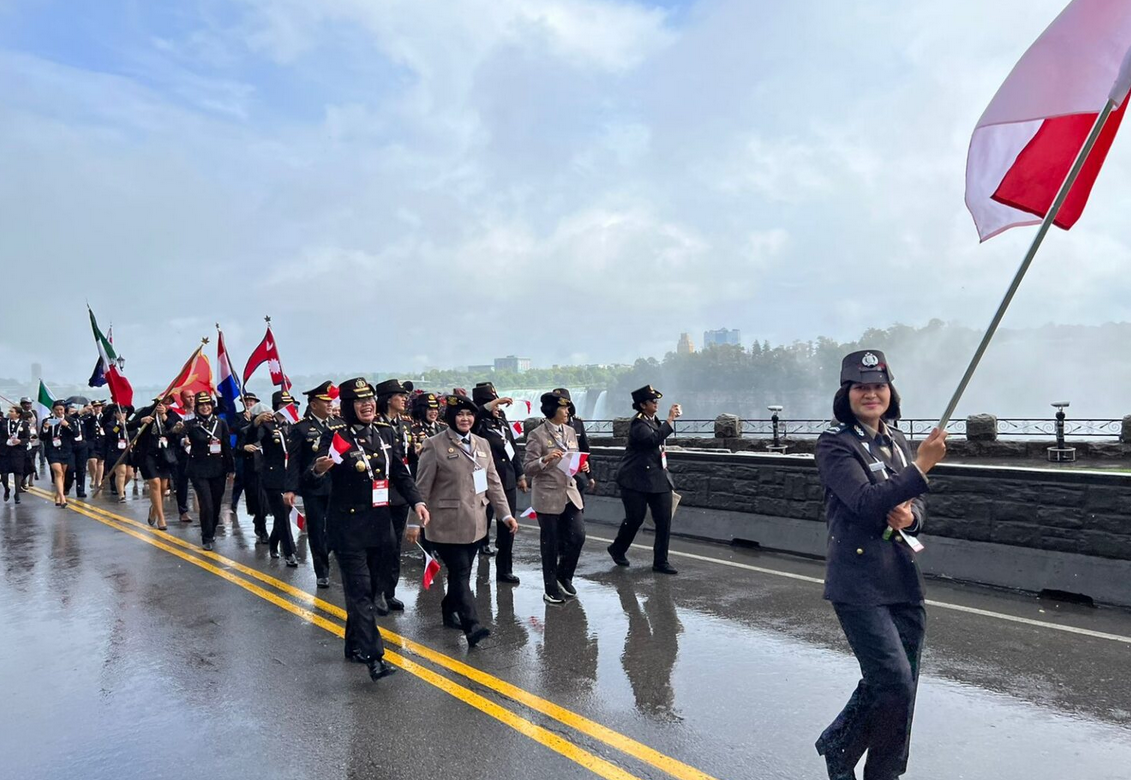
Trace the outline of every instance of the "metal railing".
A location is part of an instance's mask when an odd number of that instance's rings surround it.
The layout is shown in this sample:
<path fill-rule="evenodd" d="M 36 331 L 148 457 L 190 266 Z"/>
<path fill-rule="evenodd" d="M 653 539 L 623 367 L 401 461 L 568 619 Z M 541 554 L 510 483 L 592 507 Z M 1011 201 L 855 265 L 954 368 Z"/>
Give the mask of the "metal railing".
<path fill-rule="evenodd" d="M 1055 438 L 1056 419 L 1052 418 L 997 418 L 997 433 L 998 437 L 1027 438 Z M 1118 440 L 1122 429 L 1122 419 L 1085 418 L 1065 420 L 1065 438 L 1107 439 Z M 831 423 L 828 419 L 779 419 L 779 434 L 783 439 L 815 437 L 830 427 Z M 700 438 L 713 438 L 715 420 L 681 419 L 674 423 L 674 437 Z M 910 418 L 901 420 L 898 426 L 911 440 L 925 438 L 937 424 L 937 419 Z M 742 419 L 743 437 L 758 438 L 773 438 L 773 420 L 765 418 Z M 587 433 L 594 436 L 612 436 L 613 420 L 585 420 Z M 957 419 L 947 422 L 947 431 L 952 437 L 964 438 L 966 434 L 966 419 Z"/>

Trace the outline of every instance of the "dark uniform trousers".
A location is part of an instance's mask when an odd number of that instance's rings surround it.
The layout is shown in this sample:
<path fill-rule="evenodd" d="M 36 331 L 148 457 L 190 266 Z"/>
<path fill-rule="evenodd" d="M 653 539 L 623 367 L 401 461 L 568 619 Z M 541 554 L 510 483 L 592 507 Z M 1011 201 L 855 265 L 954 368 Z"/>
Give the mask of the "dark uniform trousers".
<path fill-rule="evenodd" d="M 248 512 L 252 515 L 254 533 L 258 537 L 267 535 L 266 524 L 266 518 L 268 511 L 268 502 L 266 494 L 261 485 L 260 475 L 256 469 L 253 459 L 249 457 L 244 459 L 244 490 Z"/>
<path fill-rule="evenodd" d="M 73 484 L 76 497 L 81 498 L 86 497 L 86 477 L 87 461 L 89 457 L 89 447 L 84 443 L 74 445 L 74 467 L 66 472 L 64 493 L 69 493 Z"/>
<path fill-rule="evenodd" d="M 514 535 L 501 519 L 496 518 L 493 505 L 489 504 L 487 508 L 488 529 L 493 519 L 496 525 L 496 545 L 497 549 L 496 562 L 496 575 L 513 573 L 513 555 Z M 517 516 L 517 486 L 504 490 L 512 516 Z M 489 532 L 486 540 L 490 537 Z"/>
<path fill-rule="evenodd" d="M 406 504 L 389 506 L 393 537 L 393 544 L 389 549 L 385 569 L 386 577 L 382 585 L 382 591 L 386 598 L 391 598 L 395 596 L 396 587 L 400 579 L 401 567 L 401 554 L 402 542 L 406 528 L 408 516 L 411 508 Z"/>
<path fill-rule="evenodd" d="M 833 602 L 833 606 L 848 641 L 861 667 L 862 678 L 843 710 L 820 737 L 826 751 L 837 751 L 844 767 L 854 767 L 867 749 L 868 756 L 864 774 L 865 780 L 894 780 L 906 771 L 911 730 L 925 630 L 926 613 L 922 604 L 904 604 L 869 606 Z"/>
<path fill-rule="evenodd" d="M 441 603 L 443 616 L 457 615 L 464 633 L 468 634 L 478 628 L 479 622 L 477 610 L 470 584 L 470 574 L 483 540 L 478 540 L 469 544 L 441 543 L 432 543 L 444 564 L 447 574 L 447 584 L 446 593 Z"/>
<path fill-rule="evenodd" d="M 342 580 L 347 616 L 345 632 L 345 652 L 347 657 L 356 654 L 366 658 L 381 658 L 384 653 L 384 644 L 376 624 L 375 597 L 384 581 L 384 574 L 387 570 L 387 551 L 393 542 L 390 524 L 388 536 L 382 545 L 356 549 L 336 549 L 335 554 Z"/>
<path fill-rule="evenodd" d="M 327 533 L 327 519 L 329 499 L 328 495 L 301 493 L 306 521 L 306 530 L 310 554 L 317 579 L 329 577 L 329 551 Z"/>
<path fill-rule="evenodd" d="M 188 460 L 188 456 L 182 452 L 178 453 L 177 461 L 174 472 L 174 489 L 178 513 L 185 514 L 189 511 L 189 488 L 190 480 L 187 473 Z M 196 488 L 198 495 L 200 494 L 199 488 Z"/>
<path fill-rule="evenodd" d="M 575 573 L 586 535 L 584 523 L 583 512 L 568 500 L 562 514 L 547 514 L 539 513 L 537 518 L 540 528 L 540 543 L 543 578 L 546 593 L 555 594 L 559 592 L 558 582 L 570 583 Z M 505 532 L 510 537 L 509 529 L 504 528 L 500 530 L 500 540 Z"/>
<path fill-rule="evenodd" d="M 192 476 L 191 481 L 196 494 L 199 506 L 200 522 L 203 543 L 214 541 L 215 531 L 219 521 L 226 481 L 226 474 L 213 477 Z"/>
<path fill-rule="evenodd" d="M 280 548 L 284 557 L 295 555 L 295 545 L 290 520 L 290 509 L 286 504 L 280 491 L 272 489 L 262 491 L 261 496 L 265 495 L 273 518 L 272 528 L 269 538 L 269 549 L 274 552 Z"/>
<path fill-rule="evenodd" d="M 625 510 L 625 518 L 612 545 L 613 550 L 619 555 L 624 556 L 644 521 L 647 510 L 651 509 L 656 531 L 654 545 L 653 561 L 655 565 L 667 563 L 669 551 L 672 503 L 672 491 L 654 492 L 643 492 L 621 487 L 622 502 Z"/>

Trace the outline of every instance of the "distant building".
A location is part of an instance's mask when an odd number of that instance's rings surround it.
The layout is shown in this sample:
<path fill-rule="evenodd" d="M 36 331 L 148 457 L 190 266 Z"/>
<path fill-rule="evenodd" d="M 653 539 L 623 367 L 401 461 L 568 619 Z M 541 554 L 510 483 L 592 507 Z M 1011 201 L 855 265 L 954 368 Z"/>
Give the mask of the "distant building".
<path fill-rule="evenodd" d="M 725 345 L 737 345 L 741 344 L 741 332 L 737 329 L 724 329 L 705 331 L 703 338 L 703 345 L 704 349 L 712 346 Z"/>
<path fill-rule="evenodd" d="M 494 361 L 494 371 L 520 373 L 530 370 L 532 362 L 530 358 L 517 357 L 512 355 L 502 358 L 496 358 Z"/>
<path fill-rule="evenodd" d="M 692 342 L 688 333 L 681 333 L 676 352 L 682 355 L 695 353 L 695 348 L 693 342 Z"/>
<path fill-rule="evenodd" d="M 491 364 L 486 364 L 482 365 L 469 365 L 467 368 L 468 373 L 475 374 L 482 374 L 493 373 L 495 369 L 495 366 Z"/>

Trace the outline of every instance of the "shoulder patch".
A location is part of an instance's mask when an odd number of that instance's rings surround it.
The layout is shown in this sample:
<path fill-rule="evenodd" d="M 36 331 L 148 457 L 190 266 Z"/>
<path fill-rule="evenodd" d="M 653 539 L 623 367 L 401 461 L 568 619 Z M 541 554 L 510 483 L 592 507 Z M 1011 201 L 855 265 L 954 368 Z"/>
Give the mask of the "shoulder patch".
<path fill-rule="evenodd" d="M 849 426 L 846 424 L 836 423 L 825 429 L 824 433 L 834 434 L 838 434 L 843 432 L 849 429 Z"/>

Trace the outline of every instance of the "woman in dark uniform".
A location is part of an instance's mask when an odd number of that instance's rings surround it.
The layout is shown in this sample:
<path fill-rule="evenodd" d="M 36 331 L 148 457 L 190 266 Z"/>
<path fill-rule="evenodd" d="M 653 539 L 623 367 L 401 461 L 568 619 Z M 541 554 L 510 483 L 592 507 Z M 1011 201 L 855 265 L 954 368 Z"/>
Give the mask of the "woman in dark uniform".
<path fill-rule="evenodd" d="M 653 553 L 653 570 L 660 573 L 677 575 L 677 571 L 668 561 L 672 504 L 673 482 L 668 472 L 664 442 L 673 432 L 672 424 L 681 414 L 680 405 L 673 404 L 664 423 L 657 421 L 658 401 L 664 396 L 650 385 L 632 392 L 633 408 L 639 412 L 631 423 L 628 440 L 617 474 L 617 483 L 621 490 L 625 516 L 614 541 L 607 549 L 614 562 L 622 567 L 630 565 L 626 554 L 644 520 L 646 512 L 650 509 L 656 530 Z"/>
<path fill-rule="evenodd" d="M 46 459 L 50 467 L 55 490 L 55 506 L 66 507 L 65 482 L 67 471 L 74 467 L 74 450 L 75 426 L 66 415 L 66 406 L 64 400 L 56 400 L 53 404 L 51 417 L 43 422 L 40 432 L 40 437 L 44 443 Z"/>
<path fill-rule="evenodd" d="M 118 497 L 118 501 L 123 504 L 126 500 L 125 487 L 131 476 L 130 456 L 126 454 L 130 443 L 130 434 L 127 421 L 133 410 L 131 405 L 122 406 L 111 404 L 106 406 L 102 416 L 102 425 L 105 433 L 104 446 L 104 462 L 112 469 L 113 491 Z"/>
<path fill-rule="evenodd" d="M 105 440 L 105 434 L 101 419 L 104 405 L 101 400 L 94 400 L 91 405 L 92 414 L 83 417 L 84 435 L 89 444 L 88 454 L 87 473 L 92 487 L 96 490 L 101 486 L 104 474 Z"/>
<path fill-rule="evenodd" d="M 20 504 L 20 484 L 23 476 L 28 445 L 31 435 L 30 417 L 25 418 L 19 406 L 13 405 L 8 409 L 8 415 L 3 424 L 3 440 L 0 444 L 0 470 L 4 491 L 4 501 L 9 500 L 12 490 L 15 489 L 15 503 Z"/>
<path fill-rule="evenodd" d="M 173 433 L 184 431 L 190 443 L 189 459 L 185 469 L 196 493 L 200 516 L 203 549 L 210 552 L 213 548 L 215 532 L 219 519 L 227 475 L 234 472 L 234 463 L 229 432 L 226 422 L 214 414 L 214 401 L 208 392 L 199 392 L 195 400 L 195 418 L 186 422 L 178 422 Z"/>
<path fill-rule="evenodd" d="M 265 412 L 255 417 L 248 437 L 262 451 L 261 470 L 259 474 L 260 498 L 266 498 L 267 506 L 273 517 L 272 527 L 269 538 L 269 554 L 272 559 L 278 559 L 280 548 L 287 567 L 298 567 L 290 518 L 290 509 L 282 497 L 286 486 L 286 471 L 288 456 L 288 440 L 291 426 L 280 411 L 295 401 L 290 393 L 284 390 L 275 392 L 272 397 L 272 407 L 274 414 Z"/>
<path fill-rule="evenodd" d="M 831 601 L 847 639 L 860 664 L 863 678 L 843 710 L 816 742 L 817 753 L 825 757 L 830 780 L 852 780 L 856 764 L 867 750 L 865 777 L 869 780 L 893 780 L 905 772 L 925 626 L 923 583 L 912 547 L 922 548 L 914 537 L 922 527 L 926 515 L 921 495 L 929 491 L 926 475 L 944 456 L 946 433 L 935 429 L 920 446 L 914 459 L 904 435 L 892 425 L 900 418 L 900 397 L 891 384 L 892 375 L 882 352 L 874 350 L 851 353 L 842 361 L 841 386 L 833 400 L 834 417 L 840 424 L 820 435 L 816 448 L 816 464 L 824 487 L 829 534 L 824 598 Z"/>
<path fill-rule="evenodd" d="M 172 431 L 179 421 L 178 416 L 170 412 L 162 399 L 156 399 L 153 405 L 138 412 L 137 422 L 142 426 L 136 444 L 136 459 L 148 488 L 151 505 L 148 517 L 149 525 L 155 525 L 160 530 L 167 530 L 164 512 L 164 500 L 176 462 L 176 440 Z"/>
<path fill-rule="evenodd" d="M 375 428 L 376 406 L 374 388 L 359 376 L 340 385 L 341 414 L 347 426 L 321 438 L 317 458 L 311 463 L 310 474 L 314 479 L 331 479 L 327 524 L 329 544 L 337 559 L 342 578 L 347 614 L 344 651 L 346 659 L 366 664 L 372 680 L 376 681 L 396 671 L 383 659 L 384 646 L 375 622 L 375 599 L 385 581 L 388 551 L 395 545 L 390 507 L 390 483 L 394 484 L 424 522 L 429 515 L 406 466 Z M 332 442 L 342 439 L 348 447 L 336 463 L 331 454 Z"/>

